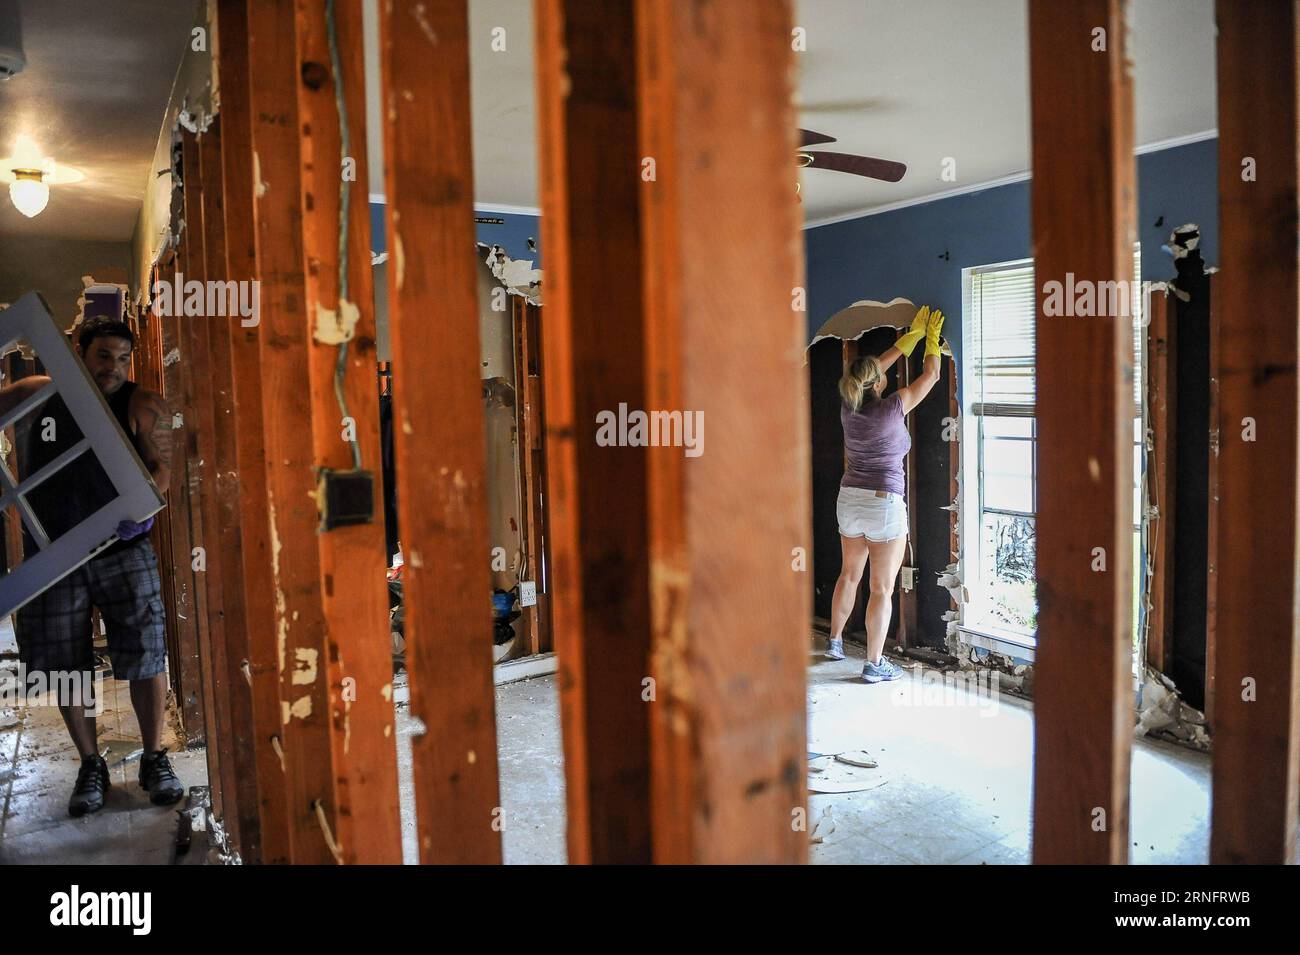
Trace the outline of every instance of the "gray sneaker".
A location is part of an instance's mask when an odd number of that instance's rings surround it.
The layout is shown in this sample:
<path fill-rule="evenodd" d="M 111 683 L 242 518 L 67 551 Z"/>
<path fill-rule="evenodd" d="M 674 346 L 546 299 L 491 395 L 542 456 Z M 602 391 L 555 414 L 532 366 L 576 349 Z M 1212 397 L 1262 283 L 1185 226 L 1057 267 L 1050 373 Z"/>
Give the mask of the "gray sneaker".
<path fill-rule="evenodd" d="M 866 662 L 862 672 L 862 677 L 866 683 L 871 684 L 896 680 L 903 676 L 903 671 L 886 658 L 882 657 L 879 663 Z"/>
<path fill-rule="evenodd" d="M 845 659 L 845 655 L 843 649 L 843 640 L 841 636 L 840 638 L 829 638 L 825 655 L 829 660 L 838 661 Z"/>

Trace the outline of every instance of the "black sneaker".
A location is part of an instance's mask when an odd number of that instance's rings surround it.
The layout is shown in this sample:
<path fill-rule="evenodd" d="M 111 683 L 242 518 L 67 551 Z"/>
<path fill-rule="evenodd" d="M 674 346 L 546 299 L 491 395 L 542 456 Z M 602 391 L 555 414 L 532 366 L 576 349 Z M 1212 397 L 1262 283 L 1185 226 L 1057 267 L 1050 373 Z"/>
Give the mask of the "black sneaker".
<path fill-rule="evenodd" d="M 74 790 L 68 805 L 69 814 L 75 817 L 98 811 L 105 805 L 105 795 L 110 785 L 107 763 L 101 755 L 83 757 Z"/>
<path fill-rule="evenodd" d="M 166 748 L 152 754 L 146 754 L 141 757 L 139 779 L 141 787 L 151 793 L 151 802 L 156 805 L 167 805 L 177 802 L 183 794 L 184 787 L 174 771 L 166 755 Z"/>

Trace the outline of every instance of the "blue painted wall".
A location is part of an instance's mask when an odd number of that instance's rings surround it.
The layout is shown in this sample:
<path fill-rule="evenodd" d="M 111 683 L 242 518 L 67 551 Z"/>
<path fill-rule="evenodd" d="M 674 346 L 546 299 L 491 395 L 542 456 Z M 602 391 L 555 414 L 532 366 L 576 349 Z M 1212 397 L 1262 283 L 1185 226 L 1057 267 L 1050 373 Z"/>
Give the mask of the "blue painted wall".
<path fill-rule="evenodd" d="M 1030 257 L 1030 183 L 1021 182 L 806 230 L 808 298 L 808 337 L 837 310 L 864 298 L 885 301 L 899 296 L 941 308 L 947 317 L 945 331 L 960 359 L 961 273 L 963 268 Z M 1211 264 L 1217 263 L 1217 140 L 1213 139 L 1138 156 L 1138 218 L 1143 280 L 1161 281 L 1173 275 L 1172 259 L 1161 249 L 1173 227 L 1191 221 L 1201 225 L 1203 257 Z M 512 258 L 533 258 L 535 267 L 542 267 L 540 216 L 479 210 L 478 215 L 504 219 L 504 224 L 476 224 L 477 241 L 502 245 Z M 387 250 L 383 203 L 370 203 L 373 250 L 379 252 Z M 538 252 L 528 250 L 528 238 L 536 240 Z"/>
<path fill-rule="evenodd" d="M 539 216 L 491 211 L 476 211 L 476 217 L 490 217 L 504 220 L 504 224 L 486 223 L 475 223 L 477 241 L 490 245 L 497 244 L 503 246 L 511 259 L 532 259 L 535 267 L 541 268 L 541 237 Z M 377 253 L 387 251 L 385 213 L 385 203 L 371 201 L 370 206 L 372 250 Z M 527 244 L 529 237 L 535 240 L 537 251 L 529 251 Z"/>
<path fill-rule="evenodd" d="M 1030 257 L 1030 187 L 1025 181 L 806 230 L 809 338 L 835 312 L 861 299 L 887 301 L 897 296 L 940 308 L 946 314 L 945 332 L 960 360 L 962 268 Z M 1173 277 L 1172 259 L 1160 249 L 1174 227 L 1190 221 L 1201 225 L 1203 257 L 1211 264 L 1217 262 L 1217 140 L 1213 139 L 1138 156 L 1138 222 L 1142 253 L 1142 279 L 1156 281 Z"/>

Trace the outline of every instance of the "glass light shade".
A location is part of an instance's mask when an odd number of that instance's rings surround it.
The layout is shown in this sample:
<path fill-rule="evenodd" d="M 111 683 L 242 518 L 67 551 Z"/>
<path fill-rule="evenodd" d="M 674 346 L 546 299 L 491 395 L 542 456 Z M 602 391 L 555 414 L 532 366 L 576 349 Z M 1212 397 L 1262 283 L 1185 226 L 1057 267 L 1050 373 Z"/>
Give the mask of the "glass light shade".
<path fill-rule="evenodd" d="M 24 178 L 12 182 L 9 187 L 9 195 L 14 206 L 26 217 L 32 218 L 40 214 L 46 207 L 49 197 L 49 186 L 38 180 Z"/>

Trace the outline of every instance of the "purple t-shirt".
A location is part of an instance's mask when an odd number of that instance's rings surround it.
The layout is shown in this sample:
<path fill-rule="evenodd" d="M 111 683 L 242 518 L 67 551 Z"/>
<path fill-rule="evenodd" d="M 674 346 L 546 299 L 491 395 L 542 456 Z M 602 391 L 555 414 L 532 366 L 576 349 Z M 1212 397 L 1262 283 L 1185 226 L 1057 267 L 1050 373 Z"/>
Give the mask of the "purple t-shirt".
<path fill-rule="evenodd" d="M 847 465 L 840 485 L 905 494 L 903 459 L 911 444 L 902 409 L 902 396 L 896 392 L 881 399 L 865 397 L 859 410 L 855 412 L 846 404 L 842 404 L 841 414 Z"/>

